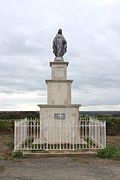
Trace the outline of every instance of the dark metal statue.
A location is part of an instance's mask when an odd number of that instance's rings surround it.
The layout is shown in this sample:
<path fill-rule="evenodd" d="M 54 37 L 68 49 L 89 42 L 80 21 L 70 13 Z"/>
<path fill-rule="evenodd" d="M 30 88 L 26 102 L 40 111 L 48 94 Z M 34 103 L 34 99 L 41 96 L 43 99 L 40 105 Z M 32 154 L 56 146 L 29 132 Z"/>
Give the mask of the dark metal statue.
<path fill-rule="evenodd" d="M 59 29 L 58 32 L 53 41 L 53 52 L 55 55 L 55 60 L 63 60 L 63 55 L 66 53 L 67 49 L 67 42 L 62 34 L 62 29 Z"/>

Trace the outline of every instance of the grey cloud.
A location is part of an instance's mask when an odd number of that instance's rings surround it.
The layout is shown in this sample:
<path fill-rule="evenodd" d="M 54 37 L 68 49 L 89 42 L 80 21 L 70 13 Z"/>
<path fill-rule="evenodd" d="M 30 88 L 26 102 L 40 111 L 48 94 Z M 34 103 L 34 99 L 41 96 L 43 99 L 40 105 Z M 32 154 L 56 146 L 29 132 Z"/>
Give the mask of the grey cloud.
<path fill-rule="evenodd" d="M 63 33 L 68 42 L 68 51 L 66 54 L 64 59 L 69 61 L 68 72 L 68 78 L 74 80 L 72 85 L 73 89 L 73 102 L 78 103 L 80 101 L 84 104 L 120 104 L 120 94 L 119 96 L 120 83 L 119 79 L 120 75 L 120 22 L 119 18 L 120 14 L 119 7 L 120 9 L 120 2 L 116 0 L 100 0 L 102 1 L 94 0 L 91 1 L 87 0 L 81 0 L 75 3 L 75 0 L 60 1 L 50 0 L 42 1 L 22 0 L 20 1 L 0 1 L 0 93 L 3 93 L 7 95 L 12 94 L 22 94 L 30 92 L 31 93 L 36 92 L 39 96 L 42 91 L 46 92 L 46 88 L 45 79 L 50 79 L 50 71 L 49 62 L 55 58 L 52 52 L 52 41 L 59 27 L 63 28 Z M 29 98 L 24 101 L 37 102 L 38 96 L 34 100 Z M 16 98 L 15 106 L 17 106 L 17 102 L 23 102 Z M 40 101 L 45 102 L 45 96 Z M 106 95 L 106 91 L 108 92 L 108 96 Z"/>

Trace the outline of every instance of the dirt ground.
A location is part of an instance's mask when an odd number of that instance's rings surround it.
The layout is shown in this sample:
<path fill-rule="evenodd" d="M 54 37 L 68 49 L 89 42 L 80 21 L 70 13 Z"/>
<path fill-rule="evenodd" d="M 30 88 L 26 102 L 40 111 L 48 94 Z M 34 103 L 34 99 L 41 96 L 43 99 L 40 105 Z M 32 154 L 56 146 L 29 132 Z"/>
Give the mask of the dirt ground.
<path fill-rule="evenodd" d="M 0 180 L 69 180 L 114 180 L 120 180 L 120 161 L 107 160 L 101 159 L 95 156 L 81 155 L 80 155 L 76 157 L 53 157 L 47 156 L 43 157 L 39 156 L 29 157 L 21 159 L 11 159 L 11 154 L 13 150 L 12 148 L 13 142 L 13 136 L 9 135 L 1 135 L 0 138 Z M 117 147 L 120 147 L 120 136 L 107 136 L 107 144 L 111 144 Z"/>
<path fill-rule="evenodd" d="M 42 157 L 32 158 L 34 157 L 18 160 L 1 160 L 0 163 L 0 180 L 114 180 L 120 180 L 120 161 L 113 161 L 100 159 L 96 157 L 80 156 L 78 157 L 48 157 Z"/>
<path fill-rule="evenodd" d="M 4 159 L 5 160 L 10 158 L 13 150 L 13 146 L 14 144 L 13 139 L 13 135 L 9 134 L 11 135 L 0 135 L 0 159 Z"/>

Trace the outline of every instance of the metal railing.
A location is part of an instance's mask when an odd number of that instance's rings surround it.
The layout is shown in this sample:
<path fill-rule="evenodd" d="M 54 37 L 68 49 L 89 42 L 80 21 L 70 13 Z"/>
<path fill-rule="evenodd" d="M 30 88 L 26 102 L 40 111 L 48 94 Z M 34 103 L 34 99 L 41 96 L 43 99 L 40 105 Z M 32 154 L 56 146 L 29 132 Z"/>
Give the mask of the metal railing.
<path fill-rule="evenodd" d="M 25 119 L 21 120 L 15 121 L 14 134 L 14 151 L 19 150 L 74 150 L 84 150 L 84 149 L 88 150 L 104 148 L 106 147 L 106 122 L 102 121 L 95 120 L 89 119 L 91 120 L 82 120 L 78 122 L 73 123 L 71 122 L 66 122 L 62 120 L 56 121 L 52 121 L 54 122 L 50 123 L 47 121 L 41 122 L 37 119 L 33 119 L 29 120 L 28 119 Z"/>

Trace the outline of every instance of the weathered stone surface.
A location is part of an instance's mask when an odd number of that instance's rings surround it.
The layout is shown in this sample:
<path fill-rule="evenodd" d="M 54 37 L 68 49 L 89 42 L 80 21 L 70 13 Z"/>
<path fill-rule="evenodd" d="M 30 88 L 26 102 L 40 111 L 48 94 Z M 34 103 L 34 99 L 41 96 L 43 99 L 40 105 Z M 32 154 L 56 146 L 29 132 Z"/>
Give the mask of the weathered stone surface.
<path fill-rule="evenodd" d="M 43 104 L 39 104 L 37 105 L 41 108 L 78 108 L 82 105 L 78 104 L 74 104 L 64 105 L 55 105 Z"/>
<path fill-rule="evenodd" d="M 73 81 L 63 80 L 65 81 L 55 80 L 54 81 L 52 80 L 48 81 L 47 82 L 47 87 L 48 97 L 47 95 L 48 99 L 48 104 L 54 104 L 59 105 L 63 104 L 64 105 L 71 104 L 71 82 Z"/>
<path fill-rule="evenodd" d="M 54 144 L 53 143 L 57 144 L 60 142 L 60 138 L 61 140 L 62 144 L 67 143 L 71 144 L 73 139 L 73 131 L 72 122 L 77 123 L 79 119 L 79 110 L 78 105 L 76 106 L 73 105 L 68 107 L 64 106 L 64 107 L 57 105 L 59 106 L 45 105 L 48 107 L 42 106 L 44 105 L 39 105 L 40 109 L 40 120 L 42 123 L 42 129 L 44 138 L 40 138 L 43 139 L 48 139 L 48 143 Z M 80 140 L 79 132 L 78 125 L 75 131 L 74 138 L 75 142 L 79 142 Z M 64 114 L 65 118 L 61 119 L 56 119 L 54 115 L 55 113 Z M 71 128 L 68 129 L 68 123 L 69 123 Z M 70 132 L 68 133 L 66 138 L 66 132 Z M 49 129 L 46 128 L 50 127 L 49 128 Z M 61 125 L 61 129 L 60 127 Z"/>
<path fill-rule="evenodd" d="M 68 62 L 50 62 L 51 71 L 51 75 L 52 79 L 50 80 L 46 80 L 47 88 L 47 104 L 45 105 L 41 104 L 37 105 L 40 107 L 40 120 L 43 126 L 43 137 L 47 139 L 48 139 L 48 143 L 59 143 L 59 139 L 61 138 L 62 143 L 65 143 L 64 141 L 64 137 L 66 134 L 67 128 L 66 123 L 75 123 L 79 122 L 79 109 L 80 105 L 72 105 L 71 102 L 71 86 L 72 80 L 67 80 L 67 70 Z M 73 135 L 72 131 L 68 133 L 69 135 L 66 139 L 66 143 L 70 143 L 71 143 L 71 139 L 73 138 Z M 79 130 L 76 129 L 75 133 L 75 141 L 79 143 L 80 138 L 79 134 Z M 62 137 L 60 137 L 61 135 L 59 131 L 59 126 L 61 122 L 62 128 Z M 59 114 L 60 117 L 63 117 L 64 114 L 64 118 L 56 118 L 55 114 Z M 53 126 L 48 126 L 51 124 L 54 124 L 56 128 L 54 130 Z M 54 135 L 56 139 L 53 138 L 53 133 Z M 49 131 L 47 128 L 49 127 Z"/>
<path fill-rule="evenodd" d="M 51 74 L 52 80 L 66 80 L 67 78 L 67 70 L 68 62 L 50 62 L 51 70 Z"/>

